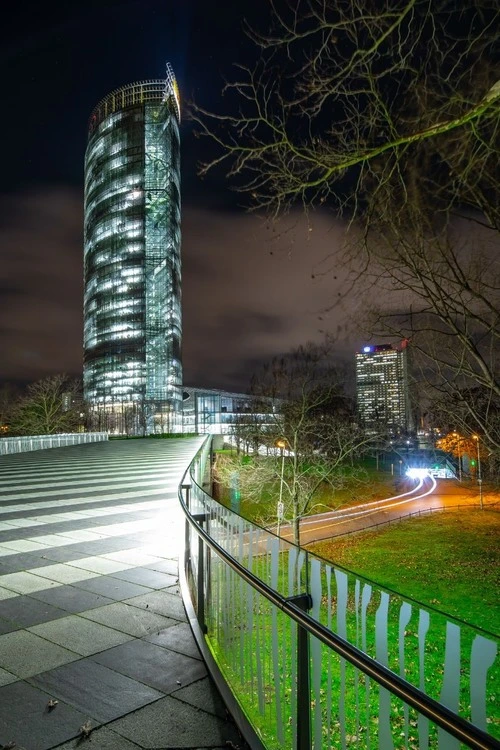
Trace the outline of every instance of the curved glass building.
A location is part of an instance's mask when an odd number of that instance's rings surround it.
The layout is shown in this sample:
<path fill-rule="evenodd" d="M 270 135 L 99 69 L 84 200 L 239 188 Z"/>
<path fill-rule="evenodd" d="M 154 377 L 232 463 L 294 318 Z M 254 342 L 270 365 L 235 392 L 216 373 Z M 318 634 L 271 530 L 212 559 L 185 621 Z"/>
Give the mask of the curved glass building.
<path fill-rule="evenodd" d="M 180 177 L 179 100 L 176 82 L 171 68 L 167 65 L 167 78 L 134 83 L 112 92 L 97 105 L 90 118 L 88 144 L 85 159 L 84 294 L 84 396 L 89 412 L 90 427 L 119 433 L 142 434 L 180 430 L 182 406 L 180 220 Z"/>

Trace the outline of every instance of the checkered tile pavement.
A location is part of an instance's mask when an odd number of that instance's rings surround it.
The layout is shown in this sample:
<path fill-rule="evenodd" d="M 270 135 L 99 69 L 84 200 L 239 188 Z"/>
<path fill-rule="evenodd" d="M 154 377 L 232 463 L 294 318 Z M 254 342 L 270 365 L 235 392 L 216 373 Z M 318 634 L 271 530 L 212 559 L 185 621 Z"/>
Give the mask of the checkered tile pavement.
<path fill-rule="evenodd" d="M 92 750 L 131 750 L 135 748 L 213 748 L 243 745 L 208 676 L 188 626 L 178 587 L 179 542 L 183 537 L 183 521 L 176 490 L 186 467 L 203 440 L 194 439 L 114 441 L 0 457 L 0 746 L 13 742 L 25 750 L 81 748 L 86 728 L 91 730 Z"/>

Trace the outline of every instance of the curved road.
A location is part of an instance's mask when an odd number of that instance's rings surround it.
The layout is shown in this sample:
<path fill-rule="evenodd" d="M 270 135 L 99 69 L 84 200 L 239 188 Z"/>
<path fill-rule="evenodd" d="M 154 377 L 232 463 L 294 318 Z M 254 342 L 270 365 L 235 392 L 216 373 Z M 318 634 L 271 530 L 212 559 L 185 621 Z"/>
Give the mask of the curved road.
<path fill-rule="evenodd" d="M 422 479 L 414 480 L 414 486 L 405 492 L 387 499 L 356 504 L 308 517 L 301 521 L 301 544 L 305 545 L 312 542 L 355 531 L 359 531 L 371 526 L 400 518 L 410 514 L 435 508 L 451 507 L 461 505 L 479 506 L 479 492 L 477 486 L 464 486 L 453 480 L 436 480 L 429 476 Z M 483 493 L 483 502 L 485 506 L 499 503 L 500 497 L 493 493 Z M 290 526 L 285 524 L 281 528 L 281 537 L 292 540 L 292 532 Z"/>

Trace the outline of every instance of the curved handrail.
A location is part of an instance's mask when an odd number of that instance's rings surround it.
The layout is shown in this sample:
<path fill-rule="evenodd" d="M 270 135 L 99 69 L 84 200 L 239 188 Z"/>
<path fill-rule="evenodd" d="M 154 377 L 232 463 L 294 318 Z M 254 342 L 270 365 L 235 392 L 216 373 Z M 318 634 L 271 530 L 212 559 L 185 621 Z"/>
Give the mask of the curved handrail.
<path fill-rule="evenodd" d="M 475 750 L 493 750 L 500 747 L 500 743 L 494 738 L 425 693 L 340 636 L 333 632 L 309 615 L 293 602 L 293 597 L 288 599 L 272 588 L 242 565 L 210 536 L 191 513 L 181 491 L 188 486 L 185 482 L 186 475 L 191 472 L 192 464 L 204 449 L 206 442 L 195 457 L 185 473 L 179 489 L 179 501 L 189 524 L 208 547 L 254 589 L 311 635 L 315 637 L 379 684 L 457 739 Z M 191 475 L 191 484 L 195 484 L 199 490 L 204 491 Z"/>

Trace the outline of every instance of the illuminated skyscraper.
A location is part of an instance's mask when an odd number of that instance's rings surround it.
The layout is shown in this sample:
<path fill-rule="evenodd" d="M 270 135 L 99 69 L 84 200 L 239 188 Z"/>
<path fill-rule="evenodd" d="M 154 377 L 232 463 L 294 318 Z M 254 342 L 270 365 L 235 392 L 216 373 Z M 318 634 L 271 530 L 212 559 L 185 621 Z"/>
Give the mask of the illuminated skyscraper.
<path fill-rule="evenodd" d="M 167 65 L 167 78 L 134 83 L 112 92 L 95 107 L 89 122 L 89 135 L 85 161 L 84 294 L 84 397 L 89 409 L 91 427 L 133 434 L 174 431 L 180 427 L 182 405 L 180 219 L 180 178 L 179 99 L 176 81 L 171 68 Z"/>
<path fill-rule="evenodd" d="M 364 346 L 360 352 L 356 353 L 356 382 L 358 415 L 363 425 L 370 428 L 383 430 L 387 429 L 393 433 L 404 432 L 411 428 L 408 388 L 406 341 L 397 347 L 389 344 L 373 346 Z"/>

